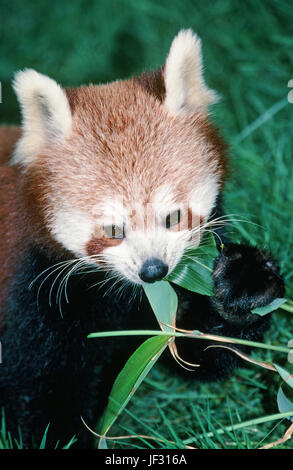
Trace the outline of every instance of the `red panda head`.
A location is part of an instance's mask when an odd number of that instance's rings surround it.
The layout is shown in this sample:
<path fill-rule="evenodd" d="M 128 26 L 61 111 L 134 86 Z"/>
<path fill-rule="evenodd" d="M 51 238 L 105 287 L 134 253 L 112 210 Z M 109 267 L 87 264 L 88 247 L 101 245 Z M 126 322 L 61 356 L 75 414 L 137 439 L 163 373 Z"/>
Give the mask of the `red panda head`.
<path fill-rule="evenodd" d="M 188 246 L 199 244 L 201 228 L 210 216 L 223 180 L 224 164 L 223 145 L 207 121 L 208 106 L 216 101 L 216 94 L 206 86 L 203 78 L 200 39 L 190 30 L 183 30 L 174 39 L 164 67 L 155 72 L 125 81 L 117 81 L 108 85 L 82 87 L 65 91 L 53 80 L 32 70 L 19 71 L 15 78 L 14 87 L 22 108 L 23 117 L 22 136 L 18 142 L 12 162 L 23 167 L 24 177 L 37 178 L 37 198 L 44 222 L 52 237 L 75 256 L 87 259 L 89 263 L 106 266 L 111 271 L 134 283 L 156 280 L 172 271 Z M 144 276 L 145 266 L 159 266 L 153 277 Z"/>

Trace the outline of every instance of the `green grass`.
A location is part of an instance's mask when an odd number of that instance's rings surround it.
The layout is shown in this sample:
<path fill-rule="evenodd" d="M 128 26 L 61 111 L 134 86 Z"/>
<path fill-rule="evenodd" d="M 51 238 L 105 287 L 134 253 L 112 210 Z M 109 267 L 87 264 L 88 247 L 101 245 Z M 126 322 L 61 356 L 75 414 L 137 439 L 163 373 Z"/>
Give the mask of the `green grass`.
<path fill-rule="evenodd" d="M 0 450 L 21 450 L 26 448 L 23 442 L 21 429 L 18 429 L 18 437 L 12 437 L 9 431 L 6 426 L 5 415 L 5 411 L 2 409 L 0 424 Z M 46 449 L 47 441 L 47 437 L 48 431 L 50 427 L 49 423 L 46 428 L 39 444 L 34 446 L 34 448 L 42 449 Z M 62 446 L 62 449 L 68 449 L 72 446 L 75 441 L 76 443 L 76 439 L 74 435 L 66 445 Z M 55 446 L 56 449 L 60 449 L 59 440 Z"/>
<path fill-rule="evenodd" d="M 230 178 L 225 191 L 226 211 L 256 224 L 238 223 L 230 230 L 234 240 L 244 240 L 269 248 L 280 262 L 287 285 L 287 296 L 292 298 L 293 258 L 292 242 L 293 232 L 293 175 L 292 150 L 293 104 L 287 103 L 288 81 L 293 78 L 292 32 L 293 6 L 290 0 L 247 0 L 241 3 L 230 0 L 216 0 L 212 2 L 188 0 L 180 2 L 176 0 L 106 0 L 93 3 L 87 0 L 61 3 L 57 0 L 33 2 L 0 0 L 1 23 L 0 40 L 0 79 L 2 83 L 3 102 L 0 106 L 0 122 L 20 122 L 17 104 L 10 87 L 10 82 L 15 71 L 25 67 L 32 67 L 55 78 L 65 86 L 91 82 L 97 83 L 122 78 L 159 65 L 163 62 L 173 37 L 181 27 L 191 27 L 202 37 L 205 62 L 205 76 L 210 86 L 218 90 L 222 97 L 222 102 L 214 107 L 212 116 L 231 146 L 231 163 Z M 207 448 L 253 448 L 281 437 L 290 422 L 285 420 L 254 425 L 224 434 L 216 431 L 230 425 L 277 413 L 276 394 L 281 380 L 276 374 L 246 363 L 230 379 L 220 383 L 198 384 L 192 381 L 186 382 L 166 375 L 165 370 L 158 364 L 138 391 L 126 411 L 112 430 L 112 435 L 129 434 L 144 434 L 175 442 L 178 448 L 187 439 L 194 437 L 196 446 Z M 274 315 L 273 325 L 265 340 L 271 343 L 285 345 L 292 336 L 292 314 L 280 311 Z M 128 439 L 111 445 L 127 447 L 167 447 L 171 444 L 143 439 Z M 277 353 L 265 351 L 255 353 L 256 357 L 267 361 L 278 360 Z M 283 444 L 282 448 L 293 448 L 293 440 Z"/>

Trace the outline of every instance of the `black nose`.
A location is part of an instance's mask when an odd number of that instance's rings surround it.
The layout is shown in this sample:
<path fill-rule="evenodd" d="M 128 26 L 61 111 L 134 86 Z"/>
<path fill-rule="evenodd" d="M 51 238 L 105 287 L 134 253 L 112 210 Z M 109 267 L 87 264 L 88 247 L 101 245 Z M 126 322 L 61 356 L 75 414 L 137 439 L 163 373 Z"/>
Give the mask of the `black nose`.
<path fill-rule="evenodd" d="M 146 260 L 143 264 L 141 269 L 139 273 L 139 277 L 145 282 L 152 283 L 156 281 L 160 280 L 164 278 L 168 272 L 168 266 L 165 264 L 160 260 L 156 258 L 153 258 Z"/>

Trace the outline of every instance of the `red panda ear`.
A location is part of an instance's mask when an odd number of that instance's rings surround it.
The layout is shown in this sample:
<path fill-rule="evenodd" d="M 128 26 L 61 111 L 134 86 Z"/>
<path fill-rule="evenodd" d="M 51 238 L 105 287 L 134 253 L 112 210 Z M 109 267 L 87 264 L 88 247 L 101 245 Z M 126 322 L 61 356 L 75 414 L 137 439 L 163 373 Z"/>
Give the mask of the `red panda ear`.
<path fill-rule="evenodd" d="M 206 86 L 203 78 L 201 44 L 200 38 L 190 29 L 180 31 L 173 41 L 165 64 L 164 74 L 166 93 L 164 104 L 167 109 L 171 114 L 175 115 L 188 112 L 207 112 L 208 106 L 214 103 L 218 100 L 217 94 Z"/>
<path fill-rule="evenodd" d="M 18 163 L 25 166 L 33 162 L 44 146 L 57 143 L 63 140 L 70 131 L 71 127 L 72 119 L 70 107 L 65 92 L 54 80 L 31 69 L 27 69 L 17 73 L 14 78 L 13 87 L 21 106 L 22 114 L 22 136 L 18 142 L 13 156 L 12 163 Z"/>
<path fill-rule="evenodd" d="M 157 99 L 162 103 L 164 101 L 166 93 L 164 76 L 163 67 L 160 67 L 159 69 L 152 71 L 141 73 L 143 74 L 133 79 L 140 84 L 146 91 Z"/>

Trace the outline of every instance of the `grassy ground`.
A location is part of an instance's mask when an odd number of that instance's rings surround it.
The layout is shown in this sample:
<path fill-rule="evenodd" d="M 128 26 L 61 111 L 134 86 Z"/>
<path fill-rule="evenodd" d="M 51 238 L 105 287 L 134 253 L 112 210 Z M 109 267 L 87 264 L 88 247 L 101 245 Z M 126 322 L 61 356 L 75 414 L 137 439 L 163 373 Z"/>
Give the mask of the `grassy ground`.
<path fill-rule="evenodd" d="M 292 298 L 293 180 L 292 147 L 293 105 L 288 103 L 288 81 L 293 78 L 292 32 L 293 6 L 291 0 L 216 0 L 212 2 L 188 0 L 180 2 L 173 0 L 106 0 L 93 3 L 88 0 L 61 3 L 57 0 L 33 2 L 0 0 L 1 21 L 0 42 L 0 79 L 2 83 L 3 102 L 0 106 L 0 122 L 19 122 L 16 100 L 11 91 L 10 82 L 14 72 L 20 68 L 32 67 L 55 78 L 64 85 L 109 81 L 135 74 L 143 69 L 154 68 L 163 62 L 172 38 L 181 27 L 191 27 L 202 37 L 207 81 L 223 96 L 222 102 L 214 108 L 213 118 L 231 145 L 231 177 L 226 189 L 226 212 L 236 214 L 258 225 L 244 223 L 235 225 L 232 234 L 235 240 L 244 239 L 270 249 L 280 261 L 287 284 L 287 295 Z M 204 448 L 255 448 L 281 436 L 290 422 L 286 421 L 250 425 L 234 433 L 222 434 L 214 431 L 226 426 L 277 413 L 276 396 L 280 379 L 271 372 L 246 363 L 244 368 L 236 372 L 232 378 L 219 384 L 199 385 L 184 382 L 175 377 L 168 377 L 159 364 L 141 387 L 124 414 L 112 431 L 113 435 L 128 434 L 145 434 L 175 441 L 178 448 L 188 439 L 195 438 L 195 445 Z M 274 324 L 266 339 L 268 343 L 285 344 L 293 337 L 292 314 L 280 311 L 274 315 Z M 124 447 L 170 447 L 170 444 L 146 440 L 129 439 L 113 445 Z M 285 365 L 286 359 L 266 351 L 256 356 L 268 361 L 275 360 Z M 282 447 L 293 448 L 292 441 Z"/>

